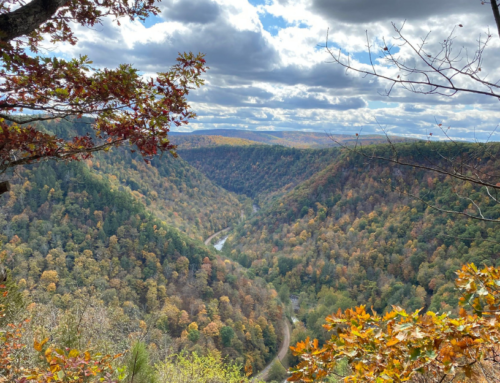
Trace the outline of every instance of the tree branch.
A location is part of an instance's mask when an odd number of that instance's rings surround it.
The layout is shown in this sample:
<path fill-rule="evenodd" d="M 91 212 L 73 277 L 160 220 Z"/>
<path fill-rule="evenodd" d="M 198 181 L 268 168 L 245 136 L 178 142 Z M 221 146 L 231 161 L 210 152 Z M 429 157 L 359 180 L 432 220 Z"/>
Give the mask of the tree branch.
<path fill-rule="evenodd" d="M 8 42 L 19 37 L 28 35 L 34 31 L 53 16 L 59 8 L 69 3 L 69 0 L 34 0 L 29 3 L 21 7 L 14 11 L 0 15 L 0 39 L 4 42 Z"/>
<path fill-rule="evenodd" d="M 76 115 L 82 112 L 76 112 L 78 113 L 54 114 L 56 115 L 47 116 L 42 114 L 36 115 L 32 117 L 22 116 L 18 116 L 0 113 L 0 118 L 19 124 L 25 124 L 40 121 L 47 121 L 54 120 L 59 118 L 63 119 L 73 114 Z"/>
<path fill-rule="evenodd" d="M 491 3 L 492 10 L 497 27 L 499 36 L 500 38 L 500 14 L 499 7 L 496 0 L 491 0 L 490 5 Z"/>
<path fill-rule="evenodd" d="M 97 146 L 89 148 L 84 148 L 76 150 L 66 151 L 62 151 L 52 156 L 34 155 L 36 156 L 25 157 L 0 165 L 0 174 L 4 173 L 8 169 L 16 166 L 25 165 L 48 159 L 57 160 L 68 160 L 75 156 L 83 154 L 89 154 L 93 153 L 119 145 L 128 140 L 125 139 L 119 139 L 114 141 Z"/>

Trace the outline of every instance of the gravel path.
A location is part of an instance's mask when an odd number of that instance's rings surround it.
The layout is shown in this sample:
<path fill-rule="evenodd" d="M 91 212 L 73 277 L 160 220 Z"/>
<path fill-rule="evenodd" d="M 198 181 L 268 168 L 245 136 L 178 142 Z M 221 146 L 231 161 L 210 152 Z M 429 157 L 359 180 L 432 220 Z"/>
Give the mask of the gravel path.
<path fill-rule="evenodd" d="M 230 227 L 228 227 L 216 233 L 211 236 L 204 242 L 205 244 L 205 245 L 209 246 L 212 239 L 220 234 L 224 233 L 230 230 Z"/>

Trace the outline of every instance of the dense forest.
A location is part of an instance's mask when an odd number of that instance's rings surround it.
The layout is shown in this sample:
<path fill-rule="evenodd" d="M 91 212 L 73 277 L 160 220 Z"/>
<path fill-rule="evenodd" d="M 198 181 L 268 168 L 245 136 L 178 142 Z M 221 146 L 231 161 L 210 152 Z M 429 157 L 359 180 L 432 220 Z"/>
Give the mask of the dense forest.
<path fill-rule="evenodd" d="M 208 178 L 179 158 L 174 158 L 170 155 L 166 155 L 161 158 L 155 159 L 148 164 L 143 161 L 139 155 L 117 149 L 111 155 L 101 154 L 92 159 L 87 161 L 88 166 L 102 174 L 107 175 L 113 188 L 124 189 L 128 191 L 150 211 L 167 224 L 174 226 L 191 237 L 202 240 L 240 220 L 242 211 L 248 214 L 251 206 L 251 201 L 245 198 L 240 198 L 219 186 L 214 185 Z"/>
<path fill-rule="evenodd" d="M 382 161 L 369 161 L 362 155 L 314 151 L 322 169 L 280 198 L 272 201 L 255 216 L 237 226 L 229 238 L 224 250 L 227 255 L 249 269 L 250 275 L 262 276 L 279 290 L 283 289 L 299 296 L 299 319 L 303 320 L 310 334 L 324 340 L 326 335 L 321 326 L 329 313 L 363 304 L 381 313 L 396 304 L 409 309 L 427 308 L 436 311 L 457 311 L 458 294 L 454 286 L 455 272 L 465 263 L 497 265 L 500 248 L 500 238 L 491 224 L 436 211 L 419 201 L 392 191 L 402 183 L 409 186 L 412 192 L 457 211 L 473 209 L 471 201 L 457 195 L 466 195 L 485 203 L 484 215 L 495 219 L 500 217 L 499 204 L 469 184 L 457 185 L 451 178 L 437 177 L 435 173 L 394 166 Z M 281 166 L 274 151 L 255 148 L 242 148 L 211 166 L 210 148 L 182 155 L 200 169 L 215 174 L 214 179 L 221 185 L 231 185 L 234 175 L 230 169 L 250 168 L 254 171 L 245 187 L 233 188 L 237 192 L 247 191 L 250 196 L 266 193 L 271 189 L 257 173 L 273 174 L 274 185 L 284 185 L 293 177 L 300 179 L 304 172 L 299 165 Z M 450 148 L 440 144 L 399 144 L 398 151 L 402 158 L 422 158 L 439 163 L 441 154 Z M 495 146 L 492 153 L 481 160 L 489 173 L 498 171 L 494 156 L 499 147 Z M 273 148 L 281 158 L 293 158 L 294 149 Z M 205 164 L 193 160 L 200 152 L 207 153 Z M 462 145 L 459 150 L 465 152 L 474 150 L 472 145 Z M 385 154 L 391 148 L 381 145 L 377 150 Z M 273 171 L 272 164 L 280 168 L 281 172 Z M 301 337 L 308 333 L 302 330 Z"/>
<path fill-rule="evenodd" d="M 334 149 L 304 150 L 279 146 L 255 146 L 235 147 L 226 145 L 215 148 L 206 147 L 187 150 L 179 150 L 179 155 L 191 165 L 209 177 L 215 183 L 230 191 L 263 201 L 269 199 L 277 193 L 281 194 L 291 190 L 300 183 L 306 180 L 335 160 L 341 151 Z"/>
<path fill-rule="evenodd" d="M 50 337 L 58 346 L 87 348 L 113 355 L 144 344 L 153 364 L 176 352 L 195 352 L 178 363 L 201 363 L 199 358 L 232 359 L 247 376 L 263 369 L 275 356 L 283 339 L 284 316 L 293 317 L 292 344 L 312 336 L 324 342 L 329 336 L 323 325 L 328 314 L 363 304 L 383 314 L 395 305 L 409 310 L 426 309 L 457 314 L 459 295 L 454 287 L 455 273 L 464 263 L 499 266 L 500 238 L 492 224 L 438 211 L 421 202 L 426 200 L 457 211 L 473 211 L 472 200 L 482 205 L 482 214 L 496 220 L 500 217 L 500 206 L 475 186 L 427 171 L 369 159 L 361 154 L 339 149 L 301 149 L 209 138 L 185 139 L 177 157 L 166 155 L 148 162 L 125 150 L 115 149 L 78 163 L 50 162 L 21 167 L 13 174 L 11 191 L 1 197 L 0 224 L 1 257 L 15 286 L 9 296 L 17 302 L 9 313 L 28 319 L 22 339 Z M 465 144 L 453 149 L 446 145 L 414 142 L 396 144 L 400 158 L 418 158 L 438 164 L 446 150 L 450 156 L 476 151 L 474 145 Z M 205 239 L 227 227 L 231 230 L 221 253 L 202 243 Z M 480 160 L 485 172 L 499 171 L 494 158 L 500 147 L 494 144 Z M 86 131 L 86 122 L 43 124 L 45 130 Z M 38 366 L 36 349 L 24 349 L 27 365 Z M 392 147 L 381 145 L 369 147 L 370 153 L 386 154 Z M 275 362 L 269 376 L 283 377 L 283 366 Z M 290 355 L 285 362 L 291 365 L 299 361 Z M 162 369 L 177 369 L 172 365 L 163 365 Z M 410 198 L 408 192 L 424 199 Z"/>
<path fill-rule="evenodd" d="M 146 339 L 158 354 L 171 350 L 197 350 L 201 354 L 208 350 L 218 350 L 238 363 L 256 371 L 260 370 L 275 353 L 280 340 L 282 308 L 277 296 L 260 277 L 249 279 L 239 265 L 221 257 L 198 241 L 168 225 L 146 209 L 139 199 L 127 190 L 119 190 L 105 173 L 97 173 L 84 164 L 45 163 L 36 166 L 20 169 L 12 179 L 13 187 L 9 194 L 2 196 L 1 222 L 2 257 L 11 271 L 34 318 L 31 332 L 49 334 L 64 343 L 68 336 L 82 336 L 81 343 L 112 352 L 124 352 L 134 338 Z M 60 328 L 68 325 L 68 317 L 77 318 L 84 311 L 85 329 L 83 335 L 74 328 Z M 189 182 L 187 177 L 181 183 Z"/>
<path fill-rule="evenodd" d="M 238 199 L 236 195 L 229 193 L 224 189 L 215 185 L 201 173 L 181 159 L 168 154 L 153 159 L 146 163 L 138 153 L 132 153 L 124 148 L 119 148 L 107 153 L 100 153 L 86 161 L 87 166 L 99 174 L 106 175 L 112 188 L 129 192 L 150 211 L 167 224 L 174 226 L 191 237 L 201 240 L 229 226 L 240 219 L 243 212 L 248 214 L 251 205 L 250 201 L 244 198 Z M 38 123 L 42 129 L 53 132 L 59 132 L 69 137 L 76 134 L 88 133 L 89 118 L 71 121 L 45 122 Z"/>
<path fill-rule="evenodd" d="M 329 1 L 247 0 L 237 1 L 203 0 L 190 1 L 6 0 L 0 10 L 0 383 L 441 383 L 500 383 L 500 173 L 497 102 L 500 98 L 500 73 L 494 59 L 500 32 L 500 0 L 455 3 L 451 0 L 410 2 Z"/>

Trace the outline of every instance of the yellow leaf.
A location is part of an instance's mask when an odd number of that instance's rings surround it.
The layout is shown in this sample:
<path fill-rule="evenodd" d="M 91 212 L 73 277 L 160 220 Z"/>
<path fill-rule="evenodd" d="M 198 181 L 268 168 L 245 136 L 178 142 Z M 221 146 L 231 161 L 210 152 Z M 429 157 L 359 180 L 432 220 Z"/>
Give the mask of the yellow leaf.
<path fill-rule="evenodd" d="M 400 340 L 396 338 L 392 338 L 392 339 L 388 341 L 387 346 L 392 346 L 400 342 Z"/>
<path fill-rule="evenodd" d="M 36 351 L 41 352 L 44 345 L 47 343 L 48 339 L 49 338 L 45 338 L 45 339 L 40 342 L 39 343 L 36 339 L 34 342 L 34 347 Z"/>

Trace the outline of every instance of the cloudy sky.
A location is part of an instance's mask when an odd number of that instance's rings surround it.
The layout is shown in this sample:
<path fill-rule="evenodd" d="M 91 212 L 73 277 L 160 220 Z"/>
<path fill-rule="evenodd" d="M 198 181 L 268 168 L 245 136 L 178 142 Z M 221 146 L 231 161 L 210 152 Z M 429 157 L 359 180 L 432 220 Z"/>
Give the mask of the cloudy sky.
<path fill-rule="evenodd" d="M 93 29 L 78 29 L 79 43 L 74 47 L 60 46 L 52 53 L 63 56 L 86 54 L 100 67 L 115 67 L 121 63 L 131 63 L 147 76 L 165 70 L 174 63 L 177 53 L 183 51 L 204 52 L 210 69 L 206 86 L 193 92 L 189 99 L 199 118 L 189 125 L 189 130 L 202 129 L 297 130 L 352 134 L 380 133 L 384 129 L 392 134 L 422 137 L 433 131 L 433 137 L 441 136 L 436 121 L 449 128 L 450 135 L 464 139 L 483 139 L 494 131 L 500 121 L 500 102 L 492 97 L 467 95 L 451 97 L 419 96 L 396 88 L 389 98 L 383 93 L 388 84 L 373 78 L 366 78 L 344 70 L 334 63 L 324 48 L 328 28 L 330 46 L 343 49 L 343 53 L 349 53 L 352 64 L 361 68 L 367 65 L 366 30 L 374 47 L 376 59 L 384 40 L 389 44 L 397 44 L 391 22 L 399 25 L 406 20 L 404 32 L 410 41 L 417 43 L 430 32 L 428 49 L 433 52 L 455 28 L 454 52 L 473 55 L 479 39 L 484 39 L 490 29 L 492 40 L 484 54 L 482 73 L 492 82 L 499 81 L 500 75 L 496 57 L 500 57 L 500 43 L 489 4 L 482 5 L 480 0 L 191 0 L 163 0 L 160 4 L 162 15 L 148 19 L 145 23 L 122 20 L 121 27 L 109 21 Z M 413 59 L 406 46 L 395 50 L 406 63 Z M 390 71 L 380 59 L 374 62 L 380 71 Z M 500 134 L 494 132 L 492 138 L 500 141 Z M 464 81 L 459 83 L 465 86 L 474 86 Z"/>

